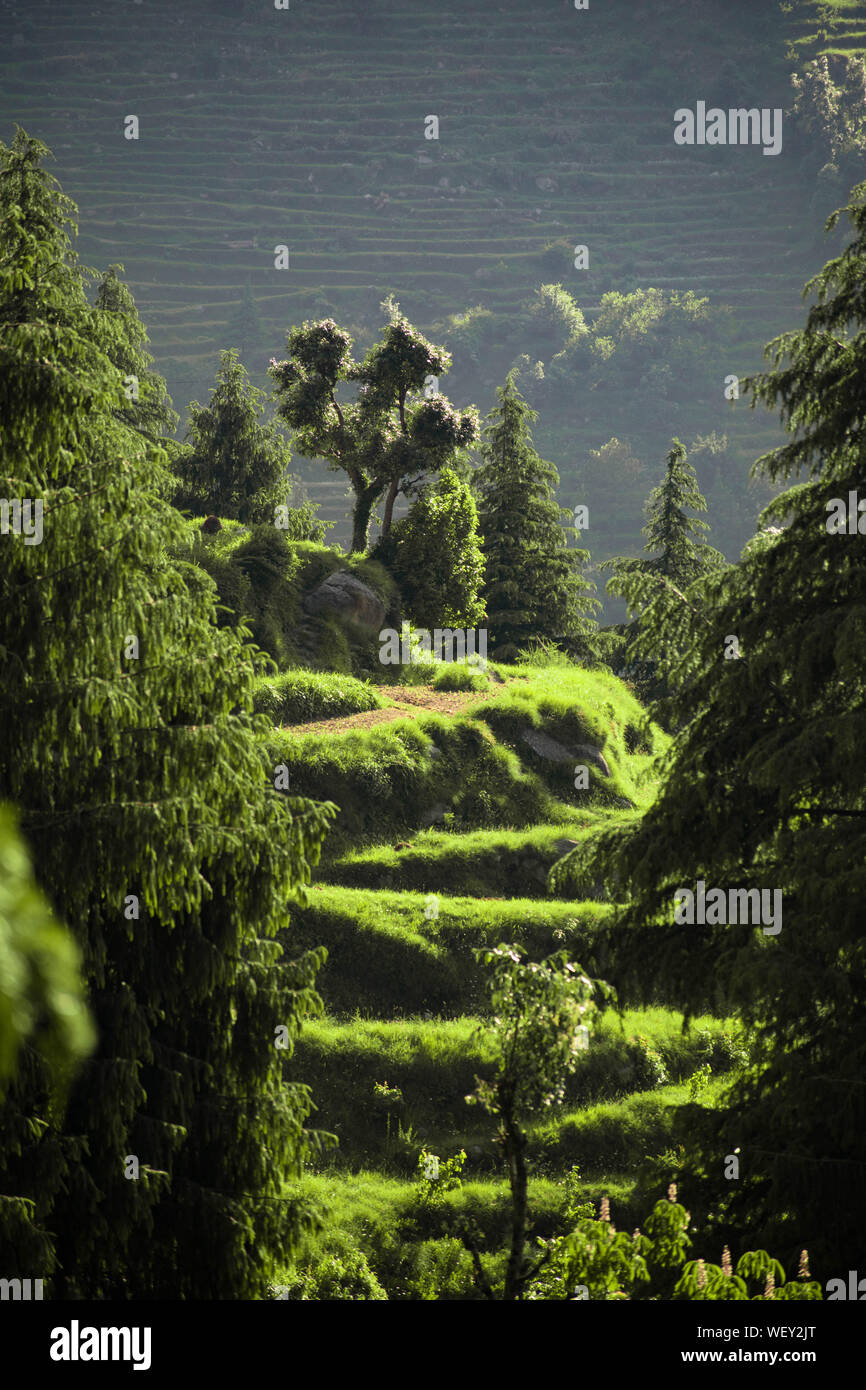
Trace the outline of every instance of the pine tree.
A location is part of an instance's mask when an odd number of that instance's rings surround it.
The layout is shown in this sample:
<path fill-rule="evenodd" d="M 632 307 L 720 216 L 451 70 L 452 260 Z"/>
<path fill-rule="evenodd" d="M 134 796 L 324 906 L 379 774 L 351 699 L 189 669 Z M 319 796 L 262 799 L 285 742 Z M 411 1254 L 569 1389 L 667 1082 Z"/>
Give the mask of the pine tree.
<path fill-rule="evenodd" d="M 862 655 L 866 641 L 866 524 L 863 501 L 866 440 L 862 385 L 866 377 L 866 182 L 854 188 L 848 208 L 854 238 L 805 288 L 816 295 L 803 330 L 784 334 L 767 346 L 773 369 L 745 383 L 754 403 L 778 406 L 790 441 L 758 460 L 756 471 L 791 484 L 761 515 L 765 531 L 736 565 L 703 581 L 711 600 L 671 681 L 678 729 L 658 799 L 639 823 L 603 834 L 588 851 L 564 859 L 555 874 L 560 883 L 602 870 L 618 901 L 614 922 L 631 932 L 630 977 L 636 994 L 690 1010 L 739 1011 L 754 1040 L 754 1060 L 714 1109 L 683 1115 L 694 1201 L 741 1233 L 776 1244 L 784 1260 L 804 1245 L 822 1279 L 843 1274 L 866 1249 L 866 1166 L 862 1138 L 866 1125 L 866 967 L 863 949 L 863 902 L 866 891 L 866 718 Z M 749 925 L 673 926 L 675 890 L 700 880 L 709 888 L 780 890 L 783 910 L 778 934 Z M 725 1156 L 737 1150 L 739 1180 L 725 1180 Z"/>
<path fill-rule="evenodd" d="M 78 1075 L 62 1118 L 51 1101 L 52 1075 L 28 1041 L 0 1113 L 0 1264 L 6 1276 L 43 1276 L 53 1298 L 229 1298 L 261 1296 L 273 1261 L 292 1248 L 305 1212 L 285 1199 L 284 1180 L 299 1172 L 307 1147 L 308 1088 L 284 1083 L 281 1066 L 306 1010 L 318 1007 L 313 986 L 320 950 L 287 963 L 274 937 L 286 919 L 286 905 L 308 880 L 333 809 L 278 795 L 255 734 L 265 729 L 249 712 L 260 658 L 237 632 L 216 628 L 213 585 L 201 572 L 167 558 L 184 525 L 165 500 L 165 455 L 117 416 L 126 399 L 116 369 L 102 349 L 102 311 L 89 306 L 66 230 L 76 210 L 41 166 L 48 149 L 19 130 L 11 148 L 0 147 L 0 491 L 20 505 L 21 526 L 0 533 L 0 644 L 5 664 L 0 696 L 0 796 L 16 805 L 40 886 L 77 940 L 99 1044 Z"/>
<path fill-rule="evenodd" d="M 725 565 L 724 555 L 705 543 L 692 539 L 710 531 L 709 525 L 701 519 L 687 515 L 687 511 L 706 512 L 706 504 L 684 446 L 678 439 L 674 439 L 667 457 L 665 478 L 651 493 L 646 505 L 648 521 L 642 532 L 648 538 L 644 550 L 650 554 L 649 560 L 615 557 L 604 562 L 599 569 L 614 571 L 614 578 L 608 582 L 608 590 L 627 599 L 631 607 L 638 607 L 661 586 L 658 581 L 668 580 L 680 588 L 685 588 L 709 570 Z M 651 583 L 643 582 L 648 576 Z"/>
<path fill-rule="evenodd" d="M 235 350 L 223 351 L 210 401 L 206 407 L 193 400 L 189 408 L 188 444 L 181 450 L 175 462 L 175 471 L 181 482 L 181 490 L 174 496 L 175 505 L 201 515 L 214 514 L 223 518 L 251 522 L 273 522 L 277 503 L 285 504 L 293 482 L 289 474 L 290 450 L 287 441 L 275 423 L 261 423 L 266 393 L 253 386 Z"/>
<path fill-rule="evenodd" d="M 647 636 L 655 646 L 658 631 L 666 629 L 672 606 L 680 613 L 681 597 L 709 573 L 727 564 L 721 553 L 698 538 L 710 531 L 707 523 L 687 512 L 706 512 L 706 504 L 683 444 L 674 437 L 666 462 L 666 472 L 663 481 L 653 489 L 646 503 L 647 524 L 643 529 L 649 559 L 616 557 L 603 562 L 599 569 L 615 571 L 607 586 L 608 593 L 625 598 L 634 618 L 619 629 L 626 640 L 625 655 L 626 669 L 644 699 L 659 700 L 665 696 L 668 686 L 655 661 L 643 659 Z M 676 656 L 669 644 L 663 645 L 666 666 Z M 693 592 L 688 612 L 698 612 L 697 592 Z"/>
<path fill-rule="evenodd" d="M 148 337 L 137 311 L 131 292 L 119 278 L 124 268 L 121 263 L 111 264 L 100 280 L 94 305 L 99 312 L 99 339 L 103 352 L 122 375 L 125 401 L 116 413 L 118 418 L 153 442 L 159 442 L 166 448 L 170 443 L 165 437 L 173 434 L 181 418 L 173 409 L 164 378 L 150 370 L 154 357 L 147 351 Z"/>
<path fill-rule="evenodd" d="M 600 605 L 591 595 L 596 587 L 578 572 L 589 560 L 588 550 L 568 548 L 568 536 L 578 534 L 562 520 L 570 515 L 552 496 L 560 481 L 556 467 L 540 458 L 533 446 L 530 425 L 537 418 L 517 389 L 514 373 L 508 373 L 504 386 L 498 389 L 499 405 L 490 412 L 483 430 L 482 465 L 475 476 L 479 502 L 479 521 L 484 546 L 487 623 L 491 648 L 504 660 L 537 639 L 556 640 L 580 655 L 591 653 L 595 624 L 591 614 Z"/>

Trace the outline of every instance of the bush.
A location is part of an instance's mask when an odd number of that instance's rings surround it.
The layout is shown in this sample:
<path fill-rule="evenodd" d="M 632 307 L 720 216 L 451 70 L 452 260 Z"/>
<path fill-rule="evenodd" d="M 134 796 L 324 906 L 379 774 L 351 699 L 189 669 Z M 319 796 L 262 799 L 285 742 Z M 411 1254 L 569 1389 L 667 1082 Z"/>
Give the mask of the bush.
<path fill-rule="evenodd" d="M 648 1089 L 666 1084 L 669 1080 L 668 1072 L 663 1057 L 646 1036 L 639 1034 L 630 1040 L 629 1059 L 634 1069 L 635 1078 L 640 1089 Z"/>
<path fill-rule="evenodd" d="M 376 546 L 373 555 L 388 567 L 397 581 L 410 616 L 417 625 L 428 629 L 452 627 L 474 627 L 484 612 L 479 596 L 484 569 L 478 526 L 477 509 L 469 487 L 452 468 L 442 470 L 434 486 L 426 491 L 414 502 L 407 515 L 393 526 L 389 535 Z"/>
<path fill-rule="evenodd" d="M 348 715 L 383 707 L 386 702 L 369 686 L 348 675 L 300 669 L 295 669 L 271 678 L 258 678 L 254 695 L 254 710 L 268 715 L 276 725 L 300 724 Z"/>
<path fill-rule="evenodd" d="M 339 1254 L 324 1255 L 314 1264 L 289 1276 L 282 1287 L 288 1289 L 288 1299 L 299 1301 L 387 1301 L 387 1295 L 369 1265 L 362 1250 L 354 1250 Z"/>
<path fill-rule="evenodd" d="M 266 523 L 248 529 L 239 527 L 209 535 L 195 531 L 190 559 L 212 577 L 217 587 L 219 603 L 227 610 L 218 613 L 218 625 L 236 627 L 241 621 L 247 621 L 255 642 L 279 664 L 285 664 L 294 654 L 293 634 L 298 616 L 298 596 L 294 581 L 298 568 L 298 560 L 282 532 Z"/>
<path fill-rule="evenodd" d="M 298 616 L 297 594 L 291 582 L 298 568 L 298 562 L 283 533 L 268 524 L 252 526 L 249 538 L 233 552 L 230 563 L 243 573 L 249 584 L 249 617 L 254 641 L 281 665 L 290 660 L 294 650 L 292 635 Z"/>
<path fill-rule="evenodd" d="M 529 313 L 539 326 L 542 332 L 550 336 L 558 346 L 589 333 L 583 314 L 570 293 L 559 282 L 540 285 L 529 305 Z"/>
<path fill-rule="evenodd" d="M 491 683 L 490 678 L 486 673 L 475 670 L 461 663 L 450 662 L 437 669 L 432 684 L 434 689 L 442 691 L 470 691 L 477 692 L 489 690 Z"/>
<path fill-rule="evenodd" d="M 440 1239 L 428 1240 L 411 1248 L 408 1261 L 409 1268 L 406 1281 L 406 1291 L 409 1298 L 427 1301 L 472 1298 L 475 1294 L 472 1257 L 461 1241 L 452 1236 Z"/>

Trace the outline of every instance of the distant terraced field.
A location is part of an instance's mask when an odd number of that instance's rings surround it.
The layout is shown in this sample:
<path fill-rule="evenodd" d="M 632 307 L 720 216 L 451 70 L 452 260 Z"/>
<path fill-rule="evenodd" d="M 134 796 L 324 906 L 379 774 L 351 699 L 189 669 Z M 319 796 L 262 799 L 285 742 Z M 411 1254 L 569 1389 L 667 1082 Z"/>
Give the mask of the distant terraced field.
<path fill-rule="evenodd" d="M 838 4 L 836 31 L 816 38 L 816 7 L 732 4 L 642 6 L 633 23 L 624 0 L 577 12 L 563 0 L 502 0 L 495 8 L 478 0 L 318 0 L 279 11 L 261 2 L 56 5 L 4 1 L 0 132 L 8 141 L 16 121 L 52 146 L 63 187 L 81 206 L 81 258 L 98 266 L 121 260 L 177 406 L 206 397 L 222 346 L 237 345 L 257 381 L 294 321 L 328 313 L 350 326 L 364 347 L 380 325 L 379 303 L 390 290 L 421 328 L 481 302 L 501 326 L 477 362 L 463 357 L 443 385 L 458 403 L 474 399 L 484 412 L 520 344 L 513 331 L 526 298 L 542 281 L 563 280 L 590 319 L 605 290 L 647 286 L 693 291 L 733 310 L 732 331 L 716 343 L 709 368 L 720 385 L 714 396 L 686 374 L 670 384 L 663 419 L 647 424 L 645 403 L 575 388 L 547 395 L 535 439 L 561 470 L 565 503 L 579 486 L 581 456 L 611 436 L 640 439 L 653 469 L 669 435 L 729 430 L 741 471 L 776 438 L 774 424 L 722 400 L 724 374 L 755 369 L 764 341 L 799 318 L 801 282 L 824 261 L 820 224 L 847 190 L 804 182 L 802 152 L 788 131 L 782 156 L 764 159 L 758 149 L 683 149 L 672 145 L 672 111 L 701 97 L 726 103 L 789 107 L 789 71 L 821 48 L 860 53 L 866 36 L 862 4 Z M 346 490 L 341 477 L 305 462 L 310 492 L 345 540 Z M 612 512 L 593 547 L 600 558 L 635 535 L 641 519 L 630 502 L 627 517 Z M 574 271 L 566 249 L 578 243 L 590 246 L 590 269 Z M 289 269 L 274 269 L 274 246 L 289 246 Z M 423 138 L 427 115 L 440 116 L 439 140 Z M 124 139 L 124 118 L 139 116 L 140 139 Z"/>

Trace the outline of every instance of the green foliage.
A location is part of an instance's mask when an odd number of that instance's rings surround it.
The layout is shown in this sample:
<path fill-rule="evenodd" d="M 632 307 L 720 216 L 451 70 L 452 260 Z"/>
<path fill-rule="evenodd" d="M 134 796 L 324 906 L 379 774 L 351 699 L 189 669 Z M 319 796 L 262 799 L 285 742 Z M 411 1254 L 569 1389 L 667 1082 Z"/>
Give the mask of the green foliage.
<path fill-rule="evenodd" d="M 498 391 L 500 404 L 489 414 L 483 431 L 482 464 L 475 477 L 485 560 L 485 596 L 489 642 L 500 659 L 507 659 L 534 639 L 549 638 L 568 644 L 574 651 L 591 652 L 593 622 L 590 615 L 599 603 L 590 596 L 594 586 L 578 573 L 589 557 L 587 550 L 568 550 L 568 536 L 575 530 L 562 524 L 567 512 L 554 501 L 553 491 L 560 481 L 554 466 L 540 459 L 531 442 L 530 423 L 537 418 L 519 393 L 512 372 Z"/>
<path fill-rule="evenodd" d="M 707 544 L 691 539 L 709 531 L 708 523 L 687 515 L 688 511 L 706 512 L 706 502 L 698 487 L 693 467 L 689 464 L 684 446 L 675 438 L 668 456 L 665 478 L 651 493 L 646 506 L 648 521 L 642 533 L 648 538 L 645 549 L 653 557 L 647 560 L 612 559 L 604 562 L 602 569 L 613 569 L 615 576 L 608 586 L 611 591 L 623 595 L 634 608 L 640 603 L 636 584 L 628 582 L 630 576 L 658 575 L 684 588 L 710 570 L 725 565 L 724 557 Z"/>
<path fill-rule="evenodd" d="M 803 331 L 784 334 L 767 347 L 775 369 L 746 383 L 753 400 L 780 406 L 789 440 L 755 465 L 774 480 L 807 473 L 767 508 L 761 522 L 782 524 L 781 534 L 714 579 L 707 616 L 669 678 L 677 732 L 657 800 L 642 818 L 587 839 L 556 875 L 561 890 L 572 875 L 601 874 L 613 890 L 622 931 L 652 924 L 652 947 L 635 942 L 635 963 L 644 971 L 647 994 L 663 985 L 668 1001 L 694 1010 L 713 1003 L 739 1013 L 755 1042 L 752 1064 L 718 1104 L 688 1117 L 689 1171 L 703 1205 L 736 1230 L 756 1233 L 769 1242 L 800 1240 L 829 1268 L 839 1268 L 866 1237 L 861 1134 L 866 1123 L 866 1094 L 860 1082 L 866 1055 L 866 1030 L 859 1001 L 866 989 L 861 945 L 866 771 L 862 668 L 866 536 L 836 532 L 827 520 L 833 497 L 846 500 L 862 486 L 864 349 L 866 256 L 866 184 L 851 195 L 852 240 L 806 287 L 816 295 Z M 674 892 L 700 878 L 715 887 L 778 890 L 785 907 L 780 936 L 768 936 L 746 923 L 694 928 L 673 923 Z M 725 1183 L 718 1159 L 733 1132 L 741 1151 L 742 1180 Z M 737 634 L 741 659 L 723 659 L 727 634 Z"/>
<path fill-rule="evenodd" d="M 246 528 L 227 521 L 218 533 L 204 533 L 197 522 L 186 522 L 183 542 L 169 545 L 171 555 L 193 561 L 197 571 L 205 571 L 217 586 L 220 625 L 235 627 L 249 622 L 255 640 L 282 669 L 300 664 L 377 677 L 384 669 L 378 662 L 378 644 L 363 635 L 350 634 L 336 615 L 324 614 L 314 618 L 303 611 L 303 596 L 330 574 L 349 569 L 379 594 L 391 618 L 397 601 L 396 585 L 381 565 L 369 561 L 347 563 L 336 550 L 307 542 L 287 542 L 284 531 L 265 524 Z M 326 699 L 322 685 L 323 700 L 333 715 L 340 712 L 339 700 Z M 341 687 L 357 695 L 357 685 L 350 682 Z M 302 682 L 314 673 L 300 672 Z M 375 708 L 374 701 L 357 708 Z"/>
<path fill-rule="evenodd" d="M 663 1085 L 669 1080 L 668 1072 L 661 1054 L 644 1035 L 638 1034 L 631 1041 L 631 1060 L 642 1088 L 647 1088 Z"/>
<path fill-rule="evenodd" d="M 331 529 L 334 523 L 321 520 L 317 515 L 318 506 L 310 501 L 302 485 L 296 480 L 286 480 L 292 483 L 290 488 L 285 485 L 277 490 L 274 496 L 278 506 L 275 510 L 276 524 L 289 542 L 308 542 L 321 543 L 325 540 L 326 532 Z"/>
<path fill-rule="evenodd" d="M 124 269 L 121 263 L 110 265 L 99 282 L 95 302 L 99 315 L 97 320 L 100 346 L 123 378 L 125 402 L 115 413 L 116 417 L 151 441 L 166 444 L 165 436 L 173 434 L 181 418 L 174 410 L 163 378 L 150 370 L 154 358 L 147 350 L 148 336 L 138 314 L 131 292 L 119 278 Z"/>
<path fill-rule="evenodd" d="M 390 531 L 392 509 L 398 493 L 451 463 L 457 453 L 477 438 L 477 420 L 474 408 L 459 414 L 441 393 L 423 394 L 429 378 L 444 374 L 450 366 L 450 354 L 430 344 L 399 312 L 399 307 L 391 299 L 382 304 L 390 319 L 382 337 L 359 363 L 351 358 L 352 337 L 331 319 L 305 322 L 301 328 L 293 327 L 287 335 L 288 360 L 273 361 L 269 371 L 275 382 L 279 414 L 296 432 L 297 447 L 304 456 L 324 458 L 332 469 L 345 471 L 355 494 L 351 553 L 365 552 L 372 509 L 386 492 L 382 537 Z M 359 389 L 356 401 L 340 403 L 340 386 L 357 382 Z"/>
<path fill-rule="evenodd" d="M 463 1181 L 462 1175 L 466 1159 L 466 1152 L 464 1148 L 444 1161 L 425 1147 L 419 1155 L 417 1165 L 416 1194 L 418 1202 L 426 1206 L 440 1206 L 444 1203 L 446 1195 L 461 1188 Z"/>
<path fill-rule="evenodd" d="M 75 211 L 41 167 L 46 148 L 19 130 L 11 148 L 0 147 L 0 400 L 4 470 L 0 493 L 44 502 L 44 532 L 40 545 L 6 540 L 0 580 L 0 648 L 5 653 L 0 703 L 0 796 L 15 803 L 39 886 L 78 942 L 98 1046 L 75 1080 L 64 1117 L 50 1103 L 51 1073 L 32 1049 L 0 1108 L 0 1236 L 6 1273 L 43 1271 L 58 1298 L 228 1298 L 260 1295 L 276 1252 L 291 1251 L 309 1215 L 283 1201 L 283 1186 L 320 1140 L 304 1128 L 311 1104 L 306 1086 L 284 1082 L 274 1030 L 285 1027 L 289 1052 L 306 1013 L 321 1007 L 313 986 L 322 951 L 289 962 L 274 939 L 290 901 L 308 882 L 334 809 L 278 798 L 265 782 L 250 705 L 262 663 L 241 632 L 217 629 L 212 589 L 193 566 L 177 566 L 168 551 L 183 540 L 184 524 L 167 502 L 165 455 L 117 415 L 125 400 L 117 369 L 101 350 L 103 310 L 89 307 L 66 234 Z M 130 1154 L 141 1161 L 137 1181 L 124 1175 Z"/>
<path fill-rule="evenodd" d="M 58 1082 L 94 1048 L 95 1036 L 85 1001 L 80 974 L 80 952 L 70 935 L 56 920 L 45 897 L 35 883 L 30 856 L 19 833 L 12 807 L 0 804 L 0 1095 L 16 1069 L 20 1051 L 25 1045 L 41 1053 Z"/>
<path fill-rule="evenodd" d="M 442 663 L 437 669 L 432 682 L 433 689 L 443 691 L 467 691 L 482 692 L 491 688 L 491 679 L 487 673 L 473 669 L 465 664 L 457 662 Z"/>
<path fill-rule="evenodd" d="M 376 547 L 372 555 L 387 566 L 398 582 L 409 616 L 414 623 L 431 631 L 436 628 L 475 627 L 483 615 L 484 607 L 479 597 L 484 565 L 478 532 L 477 509 L 469 487 L 450 468 L 442 470 L 434 485 L 424 491 L 411 507 L 406 517 L 395 523 L 386 539 Z"/>
<path fill-rule="evenodd" d="M 490 310 L 480 305 L 476 305 L 461 312 L 455 312 L 434 324 L 434 330 L 447 340 L 452 351 L 454 368 L 461 374 L 478 367 L 483 359 L 485 349 L 497 334 L 497 316 Z"/>
<path fill-rule="evenodd" d="M 653 287 L 626 292 L 610 291 L 602 296 L 599 311 L 593 323 L 593 352 L 599 351 L 601 356 L 611 355 L 597 346 L 606 342 L 616 345 L 617 352 L 630 359 L 634 357 L 634 349 L 639 346 L 644 350 L 657 346 L 658 333 L 662 327 L 668 332 L 703 322 L 708 318 L 708 298 L 700 299 L 690 290 L 683 293 L 677 291 L 669 292 Z"/>
<path fill-rule="evenodd" d="M 188 444 L 180 450 L 173 465 L 181 484 L 173 499 L 175 505 L 199 515 L 213 515 L 249 522 L 275 522 L 277 504 L 288 505 L 284 496 L 288 484 L 290 453 L 286 439 L 274 423 L 261 424 L 266 394 L 252 385 L 235 349 L 223 351 L 209 405 L 203 407 L 195 400 L 189 406 Z M 296 519 L 293 529 L 308 529 Z"/>
<path fill-rule="evenodd" d="M 326 1254 L 313 1264 L 285 1277 L 282 1287 L 287 1299 L 295 1301 L 387 1301 L 387 1295 L 369 1264 L 363 1250 L 357 1249 L 340 1255 Z"/>
<path fill-rule="evenodd" d="M 820 1284 L 802 1279 L 785 1282 L 785 1272 L 781 1264 L 764 1250 L 747 1252 L 738 1259 L 735 1272 L 731 1267 L 730 1258 L 726 1250 L 722 1266 L 716 1266 L 701 1259 L 686 1263 L 673 1292 L 673 1298 L 693 1301 L 714 1300 L 733 1301 L 759 1300 L 800 1301 L 822 1301 L 823 1295 Z"/>
<path fill-rule="evenodd" d="M 574 663 L 571 657 L 554 642 L 544 638 L 539 638 L 531 641 L 526 648 L 519 653 L 516 665 L 529 667 L 547 671 L 551 667 L 574 668 Z"/>
<path fill-rule="evenodd" d="M 471 1255 L 460 1240 L 452 1236 L 423 1242 L 411 1248 L 411 1254 L 404 1274 L 406 1295 L 410 1298 L 425 1301 L 457 1299 L 464 1300 L 472 1297 L 473 1267 Z"/>
<path fill-rule="evenodd" d="M 595 1220 L 587 1216 L 580 1216 L 572 1232 L 547 1242 L 539 1242 L 545 1267 L 539 1278 L 532 1283 L 526 1295 L 528 1299 L 622 1299 L 629 1296 L 623 1290 L 650 1280 L 644 1253 L 650 1243 L 638 1234 L 634 1238 L 616 1231 L 608 1216 Z"/>
<path fill-rule="evenodd" d="M 550 283 L 540 285 L 528 307 L 529 316 L 536 321 L 540 335 L 558 348 L 566 347 L 588 333 L 584 317 L 572 296 L 562 285 Z"/>
<path fill-rule="evenodd" d="M 295 580 L 300 562 L 282 532 L 267 523 L 250 527 L 247 537 L 228 549 L 220 540 L 220 532 L 212 536 L 198 531 L 193 536 L 191 550 L 175 546 L 175 556 L 188 555 L 194 564 L 212 578 L 216 586 L 218 599 L 223 608 L 218 617 L 220 626 L 238 629 L 247 623 L 257 645 L 279 665 L 287 664 L 295 652 L 293 639 L 299 611 L 299 599 Z"/>
<path fill-rule="evenodd" d="M 792 113 L 799 126 L 817 142 L 823 159 L 834 162 L 846 157 L 863 155 L 866 150 L 866 61 L 862 57 L 823 54 L 807 64 L 801 73 L 793 73 L 791 79 L 795 97 Z"/>
<path fill-rule="evenodd" d="M 580 973 L 580 967 L 569 961 L 565 950 L 552 955 L 542 962 L 523 962 L 524 948 L 504 945 L 476 953 L 480 963 L 488 967 L 487 990 L 492 1025 L 498 1042 L 497 1073 L 493 1082 L 479 1081 L 471 1101 L 482 1105 L 503 1130 L 564 1099 L 566 1080 L 577 1064 L 579 1052 L 589 1045 L 589 1035 L 598 1007 L 591 998 L 597 987 L 604 998 L 610 998 L 613 992 L 602 981 L 594 983 Z"/>
<path fill-rule="evenodd" d="M 512 1231 L 503 1295 L 504 1300 L 523 1300 L 530 1277 L 525 1250 L 528 1219 L 527 1137 L 523 1125 L 528 1116 L 564 1100 L 566 1080 L 576 1067 L 580 1051 L 589 1045 L 590 1033 L 598 1007 L 592 998 L 596 990 L 608 1000 L 614 992 L 602 981 L 591 982 L 562 950 L 539 963 L 521 961 L 525 953 L 520 946 L 502 946 L 477 952 L 478 961 L 490 968 L 486 984 L 497 1050 L 496 1073 L 492 1082 L 477 1077 L 475 1090 L 466 1103 L 479 1104 L 494 1118 L 507 1166 L 513 1206 Z"/>
<path fill-rule="evenodd" d="M 628 640 L 625 656 L 627 670 L 646 698 L 659 699 L 665 692 L 664 668 L 675 665 L 696 623 L 703 620 L 701 580 L 726 567 L 724 556 L 708 544 L 692 539 L 709 531 L 708 523 L 688 515 L 688 511 L 706 511 L 706 503 L 683 445 L 675 438 L 668 456 L 665 480 L 651 492 L 646 508 L 648 521 L 644 529 L 650 559 L 612 558 L 599 567 L 614 570 L 607 591 L 625 598 L 635 619 L 623 633 Z M 665 650 L 661 676 L 656 661 L 647 659 L 647 647 Z M 672 624 L 679 624 L 676 643 L 670 643 Z"/>
<path fill-rule="evenodd" d="M 709 1300 L 722 1301 L 756 1299 L 821 1300 L 821 1285 L 809 1281 L 805 1250 L 802 1255 L 799 1279 L 786 1284 L 783 1266 L 762 1250 L 746 1252 L 739 1259 L 735 1272 L 726 1246 L 721 1266 L 715 1266 L 702 1259 L 687 1261 L 685 1256 L 692 1241 L 688 1234 L 690 1215 L 676 1200 L 676 1186 L 671 1184 L 667 1200 L 658 1200 L 643 1225 L 630 1236 L 617 1231 L 611 1219 L 608 1198 L 602 1198 L 597 1219 L 590 1203 L 578 1202 L 579 1170 L 574 1166 L 566 1183 L 567 1201 L 565 1214 L 571 1228 L 566 1235 L 537 1241 L 541 1252 L 539 1277 L 533 1281 L 527 1295 L 529 1299 L 612 1300 L 647 1297 L 697 1301 Z"/>
<path fill-rule="evenodd" d="M 267 714 L 276 725 L 292 725 L 334 718 L 384 707 L 387 702 L 370 686 L 350 676 L 323 672 L 294 669 L 272 677 L 261 676 L 256 682 L 253 698 L 254 712 Z"/>

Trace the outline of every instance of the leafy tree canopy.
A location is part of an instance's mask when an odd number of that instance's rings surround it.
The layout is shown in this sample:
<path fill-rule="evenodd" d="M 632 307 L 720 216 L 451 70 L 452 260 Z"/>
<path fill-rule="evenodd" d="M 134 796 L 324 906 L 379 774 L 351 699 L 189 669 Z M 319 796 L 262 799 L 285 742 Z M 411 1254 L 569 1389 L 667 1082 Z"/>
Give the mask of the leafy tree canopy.
<path fill-rule="evenodd" d="M 766 348 L 774 367 L 746 383 L 753 402 L 779 408 L 789 441 L 758 460 L 755 470 L 792 484 L 764 511 L 761 523 L 776 530 L 747 551 L 741 563 L 703 579 L 704 615 L 692 624 L 686 594 L 676 608 L 686 615 L 678 637 L 673 609 L 667 627 L 652 629 L 658 661 L 673 643 L 679 658 L 666 669 L 678 731 L 655 803 L 639 822 L 606 830 L 555 867 L 555 880 L 575 883 L 602 872 L 615 899 L 617 925 L 632 932 L 634 983 L 649 1001 L 663 981 L 666 999 L 687 1010 L 734 1008 L 755 1034 L 755 1063 L 718 1110 L 702 1112 L 698 1138 L 691 1118 L 689 1173 L 708 1209 L 754 1233 L 805 1246 L 831 1275 L 866 1241 L 866 1177 L 861 1138 L 866 1122 L 866 1027 L 862 903 L 866 887 L 866 725 L 862 655 L 866 638 L 866 539 L 849 502 L 862 491 L 866 438 L 861 384 L 866 377 L 866 183 L 854 188 L 847 210 L 854 237 L 805 287 L 815 297 L 803 330 L 782 334 Z M 702 927 L 674 924 L 674 893 L 698 883 L 722 890 L 781 892 L 780 932 L 768 934 L 752 919 Z M 740 1152 L 740 1181 L 724 1182 L 722 1160 L 734 1135 Z M 856 521 L 837 530 L 838 510 Z"/>
<path fill-rule="evenodd" d="M 397 581 L 412 621 L 423 629 L 473 627 L 483 618 L 484 606 L 479 596 L 484 566 L 479 534 L 477 509 L 468 484 L 460 480 L 452 469 L 443 469 L 435 483 L 414 502 L 406 517 L 395 523 L 388 538 L 374 550 L 373 555 L 389 568 Z"/>
<path fill-rule="evenodd" d="M 352 338 L 331 319 L 305 323 L 287 334 L 288 360 L 271 364 L 280 414 L 296 432 L 296 445 L 304 456 L 325 458 L 332 469 L 346 472 L 354 494 L 352 553 L 365 552 L 372 510 L 384 494 L 383 538 L 390 529 L 393 507 L 398 493 L 453 462 L 456 454 L 477 439 L 477 416 L 474 408 L 459 413 L 435 387 L 435 380 L 450 368 L 450 353 L 429 343 L 400 312 L 392 298 L 382 304 L 390 319 L 381 338 L 358 363 L 351 356 Z M 340 402 L 340 387 L 356 382 L 358 391 L 355 401 Z"/>

